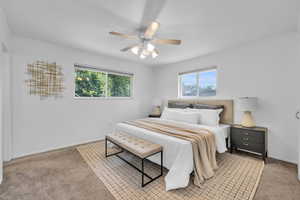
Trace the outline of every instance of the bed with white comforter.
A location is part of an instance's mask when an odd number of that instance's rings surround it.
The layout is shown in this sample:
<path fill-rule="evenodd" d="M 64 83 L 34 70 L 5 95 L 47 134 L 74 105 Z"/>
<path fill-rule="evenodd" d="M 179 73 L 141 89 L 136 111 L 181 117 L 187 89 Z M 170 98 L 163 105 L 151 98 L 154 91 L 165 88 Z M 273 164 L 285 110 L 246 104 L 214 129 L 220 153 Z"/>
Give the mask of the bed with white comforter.
<path fill-rule="evenodd" d="M 166 190 L 181 188 L 188 186 L 190 175 L 194 168 L 193 161 L 193 155 L 192 146 L 189 141 L 184 140 L 170 136 L 165 135 L 141 128 L 124 123 L 118 123 L 114 131 L 122 131 L 127 133 L 150 141 L 159 144 L 163 146 L 164 152 L 164 165 L 169 171 L 165 178 Z M 226 139 L 228 136 L 230 126 L 226 125 L 220 124 L 216 126 L 210 126 L 197 124 L 193 124 L 169 120 L 165 120 L 187 127 L 194 127 L 205 128 L 211 131 L 215 135 L 217 150 L 218 153 L 222 153 L 226 151 Z M 160 165 L 160 155 L 154 155 L 148 159 Z M 155 120 L 164 120 L 166 119 L 157 118 Z"/>

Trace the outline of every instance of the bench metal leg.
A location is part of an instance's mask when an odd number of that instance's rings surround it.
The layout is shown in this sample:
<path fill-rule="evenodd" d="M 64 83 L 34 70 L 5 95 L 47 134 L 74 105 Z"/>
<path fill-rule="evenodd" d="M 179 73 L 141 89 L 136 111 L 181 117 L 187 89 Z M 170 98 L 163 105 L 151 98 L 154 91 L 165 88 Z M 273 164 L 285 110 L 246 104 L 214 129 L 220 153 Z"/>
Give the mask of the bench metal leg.
<path fill-rule="evenodd" d="M 142 159 L 142 187 L 144 187 L 145 186 L 144 181 L 144 173 L 145 175 L 144 170 L 144 159 Z M 150 180 L 151 180 L 151 179 L 150 178 Z"/>
<path fill-rule="evenodd" d="M 143 187 L 157 179 L 163 175 L 163 151 L 160 151 L 161 158 L 160 169 L 161 171 L 159 175 L 153 178 L 149 177 L 144 171 L 144 160 L 147 158 L 143 158 L 142 161 L 142 187 Z M 144 182 L 144 176 L 146 176 L 151 180 L 145 183 Z M 153 156 L 151 155 L 147 157 Z"/>
<path fill-rule="evenodd" d="M 108 157 L 116 155 L 124 152 L 123 149 L 120 151 L 115 153 L 109 154 L 107 152 L 107 141 L 108 141 L 106 137 L 105 140 L 105 157 Z"/>
<path fill-rule="evenodd" d="M 161 177 L 163 174 L 163 151 L 161 151 Z"/>
<path fill-rule="evenodd" d="M 149 157 L 143 158 L 138 157 L 141 159 L 142 163 L 141 169 L 140 169 L 125 159 L 119 155 L 117 155 L 125 151 L 127 151 L 126 150 L 106 138 L 105 139 L 105 157 L 108 157 L 116 155 L 119 158 L 134 168 L 142 174 L 142 182 L 141 186 L 143 187 L 147 185 L 157 179 L 163 175 L 163 151 L 158 152 L 148 156 Z M 158 153 L 159 153 L 160 153 L 161 158 L 160 169 L 161 171 L 159 175 L 153 178 L 144 172 L 144 163 L 145 159 Z M 110 154 L 107 153 L 107 143 L 108 141 L 112 143 L 122 149 L 120 152 L 118 152 Z M 144 180 L 144 176 L 151 180 L 145 183 Z"/>
<path fill-rule="evenodd" d="M 107 139 L 105 137 L 105 157 L 107 157 Z"/>

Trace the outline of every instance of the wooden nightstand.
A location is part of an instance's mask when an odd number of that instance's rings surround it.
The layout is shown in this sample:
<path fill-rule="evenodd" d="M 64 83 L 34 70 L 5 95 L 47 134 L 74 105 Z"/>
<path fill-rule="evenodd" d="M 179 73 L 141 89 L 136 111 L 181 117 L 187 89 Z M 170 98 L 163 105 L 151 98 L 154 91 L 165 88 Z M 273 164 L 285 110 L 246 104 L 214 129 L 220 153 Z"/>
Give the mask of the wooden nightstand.
<path fill-rule="evenodd" d="M 231 154 L 233 149 L 238 150 L 245 150 L 249 152 L 260 153 L 264 161 L 266 159 L 268 152 L 267 148 L 268 144 L 267 136 L 268 132 L 268 129 L 264 127 L 256 127 L 250 128 L 244 127 L 240 125 L 233 125 L 231 126 L 230 137 L 230 153 L 231 151 Z"/>
<path fill-rule="evenodd" d="M 162 116 L 160 115 L 153 115 L 149 114 L 148 117 L 151 118 L 160 118 Z"/>

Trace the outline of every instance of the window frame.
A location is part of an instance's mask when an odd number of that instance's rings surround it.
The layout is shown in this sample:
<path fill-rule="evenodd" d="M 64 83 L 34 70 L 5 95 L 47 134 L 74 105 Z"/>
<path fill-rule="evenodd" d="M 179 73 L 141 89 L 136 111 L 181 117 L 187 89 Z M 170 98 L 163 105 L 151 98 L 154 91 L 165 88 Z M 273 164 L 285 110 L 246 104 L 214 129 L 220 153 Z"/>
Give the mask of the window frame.
<path fill-rule="evenodd" d="M 178 84 L 178 98 L 188 99 L 203 98 L 212 98 L 217 96 L 218 88 L 218 67 L 216 66 L 212 66 L 210 67 L 205 68 L 189 71 L 183 72 L 179 72 L 177 76 Z M 212 96 L 200 96 L 199 93 L 199 88 L 200 90 L 199 83 L 199 74 L 202 72 L 208 72 L 210 71 L 216 71 L 216 94 Z M 197 95 L 195 96 L 183 96 L 182 93 L 182 83 L 181 85 L 182 79 L 182 75 L 190 74 L 194 74 L 192 73 L 197 73 L 197 80 L 196 78 L 197 84 Z"/>
<path fill-rule="evenodd" d="M 73 83 L 74 84 L 73 91 L 73 98 L 77 100 L 132 100 L 134 97 L 133 87 L 134 85 L 134 75 L 133 73 L 123 72 L 111 70 L 100 68 L 94 67 L 87 65 L 74 64 L 74 71 L 73 78 L 74 76 Z M 104 73 L 106 78 L 105 83 L 105 96 L 101 97 L 77 97 L 76 94 L 76 69 L 82 70 L 86 70 L 94 72 L 99 72 Z M 108 74 L 112 74 L 117 75 L 130 77 L 130 96 L 128 97 L 115 97 L 117 96 L 112 97 L 108 96 Z"/>

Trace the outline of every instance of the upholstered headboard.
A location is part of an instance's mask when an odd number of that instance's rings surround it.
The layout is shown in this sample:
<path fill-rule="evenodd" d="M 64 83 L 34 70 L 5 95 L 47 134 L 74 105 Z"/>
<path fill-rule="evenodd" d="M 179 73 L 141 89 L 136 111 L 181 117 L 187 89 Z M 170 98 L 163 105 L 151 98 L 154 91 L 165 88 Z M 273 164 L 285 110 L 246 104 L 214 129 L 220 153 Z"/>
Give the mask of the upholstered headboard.
<path fill-rule="evenodd" d="M 168 107 L 177 108 L 184 108 L 188 107 L 192 108 L 196 106 L 194 105 L 201 104 L 201 106 L 210 105 L 211 107 L 211 109 L 218 109 L 216 108 L 221 107 L 224 109 L 221 115 L 221 117 L 220 122 L 224 124 L 232 124 L 234 120 L 233 101 L 234 100 L 198 100 L 190 100 L 182 99 L 179 99 L 175 100 L 168 100 Z"/>

